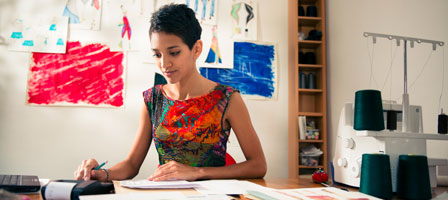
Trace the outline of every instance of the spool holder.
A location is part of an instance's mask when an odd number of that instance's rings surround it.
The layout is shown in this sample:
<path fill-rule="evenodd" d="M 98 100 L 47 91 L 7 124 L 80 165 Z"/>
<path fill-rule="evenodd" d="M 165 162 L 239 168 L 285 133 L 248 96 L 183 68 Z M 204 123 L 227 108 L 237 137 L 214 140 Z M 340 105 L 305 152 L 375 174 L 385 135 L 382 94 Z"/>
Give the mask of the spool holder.
<path fill-rule="evenodd" d="M 430 40 L 418 38 L 409 37 L 377 33 L 365 32 L 363 33 L 364 37 L 372 37 L 374 45 L 376 43 L 376 39 L 379 38 L 386 38 L 390 40 L 396 40 L 396 41 L 397 46 L 400 46 L 400 41 L 403 40 L 404 46 L 404 89 L 402 97 L 402 103 L 403 107 L 402 112 L 403 119 L 402 120 L 402 132 L 408 132 L 409 128 L 409 98 L 407 84 L 407 42 L 411 42 L 410 43 L 411 48 L 413 48 L 415 43 L 427 43 L 432 44 L 432 48 L 434 52 L 435 51 L 437 47 L 437 45 L 442 46 L 444 46 L 444 42 L 440 41 Z"/>

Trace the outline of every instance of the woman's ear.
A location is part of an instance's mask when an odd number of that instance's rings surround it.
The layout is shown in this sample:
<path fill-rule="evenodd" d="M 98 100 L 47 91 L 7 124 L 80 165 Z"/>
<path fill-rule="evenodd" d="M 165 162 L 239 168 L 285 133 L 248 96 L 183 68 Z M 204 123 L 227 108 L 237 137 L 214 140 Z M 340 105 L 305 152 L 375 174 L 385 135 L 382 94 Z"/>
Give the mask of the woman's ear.
<path fill-rule="evenodd" d="M 195 44 L 192 49 L 194 58 L 196 59 L 199 58 L 200 55 L 202 51 L 203 45 L 203 44 L 202 40 L 197 40 Z"/>

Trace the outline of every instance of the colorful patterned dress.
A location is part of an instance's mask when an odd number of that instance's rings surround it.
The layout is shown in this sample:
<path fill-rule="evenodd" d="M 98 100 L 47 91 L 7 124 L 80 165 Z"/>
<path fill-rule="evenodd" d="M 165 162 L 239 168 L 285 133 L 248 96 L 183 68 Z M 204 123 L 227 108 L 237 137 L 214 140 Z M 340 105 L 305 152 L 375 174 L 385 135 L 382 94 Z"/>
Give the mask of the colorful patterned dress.
<path fill-rule="evenodd" d="M 143 92 L 144 101 L 148 109 L 152 124 L 152 134 L 159 157 L 160 166 L 172 160 L 191 166 L 199 167 L 214 166 L 225 166 L 226 146 L 230 131 L 223 129 L 224 120 L 223 117 L 232 94 L 239 91 L 232 87 L 218 84 L 211 92 L 202 96 L 186 100 L 174 100 L 166 96 L 160 84 Z"/>

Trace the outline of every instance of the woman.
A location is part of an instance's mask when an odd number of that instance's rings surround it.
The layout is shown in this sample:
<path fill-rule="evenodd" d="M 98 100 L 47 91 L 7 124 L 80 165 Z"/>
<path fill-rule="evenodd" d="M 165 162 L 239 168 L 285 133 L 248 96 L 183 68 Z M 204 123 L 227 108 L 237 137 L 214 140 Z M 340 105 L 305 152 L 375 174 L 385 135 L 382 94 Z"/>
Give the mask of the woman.
<path fill-rule="evenodd" d="M 109 169 L 92 170 L 99 165 L 95 159 L 84 160 L 75 172 L 75 178 L 87 180 L 92 179 L 103 181 L 131 179 L 137 175 L 148 151 L 153 139 L 159 155 L 159 166 L 148 179 L 152 181 L 177 180 L 219 179 L 226 178 L 262 178 L 266 172 L 266 163 L 263 151 L 257 135 L 251 123 L 248 111 L 238 91 L 234 88 L 216 83 L 201 76 L 196 67 L 196 61 L 202 52 L 203 44 L 200 39 L 201 29 L 193 11 L 184 4 L 171 4 L 161 8 L 152 15 L 149 33 L 153 55 L 159 68 L 167 80 L 167 84 L 159 85 L 143 92 L 144 104 L 141 110 L 140 125 L 132 148 L 126 159 L 118 163 Z M 225 167 L 226 145 L 231 129 L 233 129 L 247 161 Z"/>

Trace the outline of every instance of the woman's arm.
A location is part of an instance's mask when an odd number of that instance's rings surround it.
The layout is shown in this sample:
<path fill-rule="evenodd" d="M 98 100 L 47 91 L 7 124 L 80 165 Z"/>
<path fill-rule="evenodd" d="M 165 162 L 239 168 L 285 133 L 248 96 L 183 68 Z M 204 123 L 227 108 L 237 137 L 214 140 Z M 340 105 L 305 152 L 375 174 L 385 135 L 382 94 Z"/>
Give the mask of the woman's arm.
<path fill-rule="evenodd" d="M 236 92 L 231 95 L 227 111 L 225 114 L 225 120 L 228 121 L 236 136 L 246 160 L 246 161 L 232 165 L 214 169 L 212 168 L 205 168 L 200 170 L 201 178 L 263 178 L 267 171 L 267 165 L 260 141 L 252 124 L 248 110 L 240 94 Z"/>
<path fill-rule="evenodd" d="M 166 164 L 159 167 L 149 179 L 150 180 L 159 181 L 173 179 L 193 180 L 202 179 L 242 178 L 262 178 L 266 173 L 267 169 L 265 157 L 258 137 L 254 129 L 246 106 L 239 93 L 234 93 L 231 97 L 224 118 L 231 126 L 235 133 L 246 159 L 246 161 L 229 166 L 217 167 L 193 167 L 184 165 L 174 161 L 169 162 Z"/>
<path fill-rule="evenodd" d="M 147 154 L 149 148 L 151 144 L 152 136 L 152 126 L 148 112 L 145 104 L 144 103 L 141 110 L 140 119 L 140 124 L 138 129 L 137 134 L 130 152 L 126 158 L 122 161 L 109 168 L 109 180 L 118 180 L 129 179 L 135 177 L 138 173 L 141 166 Z M 98 166 L 98 162 L 94 159 L 90 159 L 88 160 L 84 160 L 75 173 L 75 179 L 79 180 L 81 179 L 88 180 L 93 179 L 102 181 L 106 181 L 107 175 L 105 171 L 101 170 L 91 170 L 97 166 Z"/>

